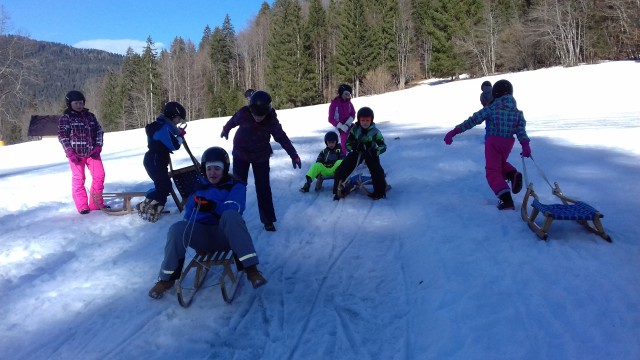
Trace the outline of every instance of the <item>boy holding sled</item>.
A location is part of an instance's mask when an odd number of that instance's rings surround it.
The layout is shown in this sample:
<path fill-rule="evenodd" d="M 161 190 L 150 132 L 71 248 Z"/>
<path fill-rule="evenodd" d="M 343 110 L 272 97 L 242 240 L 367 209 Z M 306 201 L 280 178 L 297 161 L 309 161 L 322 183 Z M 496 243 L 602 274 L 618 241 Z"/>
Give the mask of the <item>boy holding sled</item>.
<path fill-rule="evenodd" d="M 329 131 L 324 135 L 324 140 L 326 147 L 319 154 L 315 163 L 311 166 L 306 175 L 306 182 L 300 190 L 302 192 L 308 192 L 313 179 L 317 179 L 316 182 L 315 190 L 318 191 L 322 188 L 323 177 L 329 177 L 334 175 L 336 169 L 341 163 L 345 156 L 338 143 L 338 135 L 333 131 Z"/>
<path fill-rule="evenodd" d="M 140 216 L 151 222 L 156 222 L 163 210 L 172 188 L 172 184 L 168 172 L 168 168 L 170 160 L 170 154 L 179 149 L 184 140 L 185 131 L 176 126 L 186 118 L 186 111 L 184 107 L 177 102 L 168 102 L 164 107 L 163 113 L 158 116 L 154 122 L 146 125 L 145 130 L 147 136 L 148 150 L 145 154 L 143 164 L 149 176 L 152 180 L 154 184 L 154 188 L 148 190 L 144 201 L 135 206 Z"/>
<path fill-rule="evenodd" d="M 206 177 L 207 183 L 189 197 L 185 206 L 184 220 L 174 223 L 168 231 L 164 257 L 156 284 L 150 289 L 148 295 L 155 299 L 161 298 L 165 292 L 171 288 L 182 273 L 187 247 L 191 247 L 198 253 L 207 253 L 231 249 L 236 256 L 238 269 L 246 272 L 248 280 L 255 289 L 267 283 L 257 267 L 259 262 L 253 242 L 242 216 L 246 205 L 246 183 L 229 174 L 230 160 L 227 152 L 219 147 L 211 147 L 203 153 L 201 161 L 201 171 Z"/>
<path fill-rule="evenodd" d="M 507 160 L 515 142 L 514 133 L 522 147 L 522 157 L 531 157 L 530 141 L 526 132 L 526 122 L 522 111 L 517 109 L 516 101 L 513 96 L 513 86 L 508 80 L 500 80 L 494 84 L 492 91 L 493 102 L 476 113 L 447 133 L 443 140 L 447 145 L 451 144 L 454 136 L 472 128 L 486 120 L 487 138 L 485 144 L 486 179 L 489 185 L 499 199 L 498 210 L 514 210 L 514 205 L 511 193 L 517 194 L 522 189 L 522 174 L 512 165 Z M 507 179 L 511 184 L 511 190 L 507 183 Z"/>
<path fill-rule="evenodd" d="M 358 110 L 357 115 L 357 120 L 350 132 L 346 143 L 346 147 L 349 152 L 346 157 L 335 171 L 333 192 L 334 194 L 334 200 L 338 200 L 343 196 L 341 186 L 353 171 L 360 161 L 364 161 L 370 171 L 373 184 L 374 191 L 368 196 L 375 200 L 386 197 L 386 182 L 383 168 L 381 167 L 379 156 L 386 151 L 386 145 L 382 135 L 373 122 L 374 118 L 374 114 L 371 108 L 367 107 L 363 107 Z"/>

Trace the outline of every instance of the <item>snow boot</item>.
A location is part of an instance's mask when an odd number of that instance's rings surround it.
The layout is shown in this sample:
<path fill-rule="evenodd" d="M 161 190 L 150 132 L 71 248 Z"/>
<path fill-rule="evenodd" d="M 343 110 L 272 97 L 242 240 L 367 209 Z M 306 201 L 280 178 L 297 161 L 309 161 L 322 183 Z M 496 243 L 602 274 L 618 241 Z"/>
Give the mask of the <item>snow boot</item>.
<path fill-rule="evenodd" d="M 267 281 L 262 275 L 260 271 L 258 270 L 256 265 L 253 265 L 246 268 L 246 272 L 248 281 L 252 284 L 253 288 L 256 289 L 267 283 Z"/>
<path fill-rule="evenodd" d="M 151 298 L 158 299 L 162 297 L 164 292 L 172 288 L 175 282 L 174 280 L 160 280 L 149 290 L 148 294 Z"/>
<path fill-rule="evenodd" d="M 309 192 L 310 187 L 310 183 L 308 182 L 304 184 L 302 188 L 298 189 L 301 190 L 299 191 L 305 193 Z"/>
<path fill-rule="evenodd" d="M 497 207 L 500 210 L 513 210 L 515 209 L 511 194 L 508 190 L 506 192 L 499 196 L 499 201 Z"/>
<path fill-rule="evenodd" d="M 506 179 L 510 181 L 511 185 L 511 190 L 513 194 L 516 194 L 520 192 L 522 188 L 523 184 L 523 177 L 521 173 L 515 170 L 512 171 L 506 174 Z"/>
<path fill-rule="evenodd" d="M 264 225 L 264 229 L 267 231 L 271 232 L 275 232 L 276 230 L 275 225 L 272 223 L 265 223 Z"/>

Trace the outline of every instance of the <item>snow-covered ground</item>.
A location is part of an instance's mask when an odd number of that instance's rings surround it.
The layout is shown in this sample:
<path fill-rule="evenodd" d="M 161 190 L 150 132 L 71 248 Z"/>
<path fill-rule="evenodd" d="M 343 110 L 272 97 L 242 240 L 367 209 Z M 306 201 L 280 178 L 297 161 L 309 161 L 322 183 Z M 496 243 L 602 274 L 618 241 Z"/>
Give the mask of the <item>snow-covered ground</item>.
<path fill-rule="evenodd" d="M 303 170 L 293 170 L 289 158 L 275 142 L 271 178 L 278 221 L 276 233 L 264 232 L 259 220 L 252 176 L 249 181 L 246 220 L 255 243 L 268 284 L 255 291 L 244 281 L 233 304 L 224 303 L 212 275 L 189 309 L 180 308 L 173 290 L 159 302 L 146 296 L 158 273 L 168 227 L 183 216 L 169 200 L 170 213 L 152 225 L 135 215 L 113 217 L 97 212 L 82 216 L 75 211 L 70 194 L 71 173 L 57 138 L 0 148 L 0 359 L 634 359 L 640 359 L 640 189 L 640 103 L 638 96 L 640 62 L 615 62 L 569 68 L 554 68 L 432 85 L 428 83 L 402 91 L 352 100 L 356 107 L 371 106 L 389 149 L 381 158 L 392 188 L 385 200 L 373 201 L 358 193 L 334 203 L 328 182 L 323 192 L 299 193 L 305 173 L 323 146 L 323 134 L 331 129 L 327 121 L 328 104 L 278 111 L 280 120 L 303 160 Z M 548 242 L 540 241 L 521 219 L 518 211 L 500 211 L 484 177 L 483 125 L 456 137 L 452 146 L 444 146 L 443 134 L 479 109 L 480 83 L 506 78 L 513 83 L 519 107 L 525 113 L 534 158 L 550 181 L 558 181 L 566 195 L 583 200 L 605 214 L 603 225 L 614 241 L 610 244 L 571 221 L 555 221 Z M 152 185 L 141 163 L 147 142 L 142 130 L 106 134 L 103 155 L 107 177 L 105 192 L 145 191 Z M 226 117 L 189 122 L 186 139 L 197 157 L 207 148 L 218 144 L 231 152 L 232 142 L 218 137 Z M 557 202 L 531 161 L 527 161 L 528 176 L 544 203 Z M 184 149 L 172 156 L 177 168 L 191 163 Z M 521 170 L 520 147 L 517 143 L 509 160 Z M 519 207 L 524 191 L 514 197 Z"/>

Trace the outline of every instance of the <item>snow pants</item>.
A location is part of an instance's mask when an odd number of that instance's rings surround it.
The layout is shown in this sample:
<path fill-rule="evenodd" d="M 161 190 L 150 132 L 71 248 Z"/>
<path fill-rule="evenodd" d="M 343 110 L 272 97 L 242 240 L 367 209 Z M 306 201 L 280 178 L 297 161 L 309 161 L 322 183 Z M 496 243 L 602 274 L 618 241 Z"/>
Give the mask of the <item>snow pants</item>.
<path fill-rule="evenodd" d="M 243 268 L 259 264 L 258 258 L 250 235 L 241 214 L 234 211 L 224 211 L 218 225 L 209 225 L 183 220 L 173 224 L 168 231 L 164 257 L 159 275 L 160 280 L 177 280 L 181 273 L 187 248 L 191 247 L 198 253 L 207 253 L 222 250 L 232 250 Z"/>
<path fill-rule="evenodd" d="M 348 154 L 348 150 L 346 148 L 346 143 L 350 132 L 351 126 L 350 126 L 347 132 L 344 132 L 337 128 L 335 129 L 338 131 L 340 138 L 340 143 L 341 149 L 343 154 Z"/>
<path fill-rule="evenodd" d="M 337 160 L 332 167 L 326 167 L 323 163 L 316 162 L 311 166 L 306 175 L 313 180 L 317 178 L 320 175 L 324 177 L 329 177 L 334 176 L 335 171 L 342 162 L 342 160 Z"/>
<path fill-rule="evenodd" d="M 244 182 L 248 183 L 248 177 L 249 167 L 252 166 L 254 177 L 254 182 L 261 223 L 265 224 L 277 222 L 272 197 L 272 191 L 270 185 L 270 167 L 269 160 L 260 162 L 251 162 L 233 157 L 233 174 Z"/>
<path fill-rule="evenodd" d="M 514 166 L 510 164 L 507 160 L 515 142 L 515 138 L 507 138 L 499 136 L 488 136 L 485 143 L 485 160 L 486 164 L 485 168 L 487 181 L 491 189 L 498 197 L 504 193 L 511 190 L 506 181 L 506 174 L 516 170 Z"/>
<path fill-rule="evenodd" d="M 168 168 L 170 159 L 168 155 L 162 155 L 149 151 L 144 156 L 143 164 L 147 173 L 153 182 L 155 187 L 147 191 L 146 198 L 156 201 L 163 206 L 165 205 L 172 188 L 172 184 L 168 172 Z"/>
<path fill-rule="evenodd" d="M 76 208 L 79 212 L 86 209 L 95 210 L 99 210 L 103 205 L 102 193 L 104 189 L 105 173 L 101 158 L 95 159 L 88 157 L 86 158 L 81 158 L 81 162 L 75 163 L 69 160 L 72 174 L 72 195 Z M 88 197 L 85 187 L 85 182 L 86 178 L 85 171 L 85 167 L 87 167 L 92 178 L 90 193 Z"/>
<path fill-rule="evenodd" d="M 368 156 L 362 155 L 371 175 L 374 190 L 373 194 L 377 196 L 386 196 L 386 182 L 383 168 L 381 167 L 379 156 Z M 359 157 L 357 152 L 350 152 L 335 171 L 334 178 L 333 194 L 337 194 L 338 184 L 342 181 L 346 180 L 357 166 Z"/>

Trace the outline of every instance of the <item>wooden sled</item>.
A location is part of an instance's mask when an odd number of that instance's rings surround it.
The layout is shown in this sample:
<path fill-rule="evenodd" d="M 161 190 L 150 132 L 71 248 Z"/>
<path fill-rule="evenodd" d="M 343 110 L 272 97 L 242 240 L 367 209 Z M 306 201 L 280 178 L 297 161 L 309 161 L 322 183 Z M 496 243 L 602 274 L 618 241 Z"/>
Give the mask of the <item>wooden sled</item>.
<path fill-rule="evenodd" d="M 131 214 L 137 210 L 132 206 L 132 199 L 135 197 L 144 197 L 146 194 L 146 192 L 122 192 L 120 193 L 102 193 L 101 197 L 103 200 L 108 199 L 119 199 L 116 203 L 120 204 L 117 206 L 113 203 L 107 204 L 111 207 L 101 207 L 102 212 L 111 215 L 117 216 Z M 101 196 L 97 194 L 92 194 L 95 203 L 99 203 L 98 198 Z"/>
<path fill-rule="evenodd" d="M 528 225 L 531 230 L 542 240 L 547 240 L 550 227 L 554 220 L 571 220 L 575 221 L 590 231 L 600 236 L 608 242 L 612 242 L 611 237 L 605 232 L 600 219 L 604 216 L 594 208 L 583 202 L 566 197 L 562 192 L 557 182 L 554 182 L 552 193 L 560 199 L 562 203 L 558 204 L 546 205 L 541 203 L 537 195 L 533 189 L 533 183 L 529 184 L 522 203 L 521 212 L 521 217 Z M 536 218 L 540 214 L 545 218 L 541 226 L 535 222 Z M 531 204 L 532 210 L 529 215 L 527 208 L 530 198 L 534 198 Z"/>
<path fill-rule="evenodd" d="M 206 254 L 196 254 L 183 271 L 181 277 L 176 283 L 176 290 L 179 304 L 184 307 L 189 307 L 194 297 L 205 281 L 207 275 L 210 270 L 215 267 L 221 268 L 221 272 L 219 278 L 219 283 L 223 299 L 226 303 L 231 303 L 235 297 L 243 271 L 232 271 L 232 265 L 235 265 L 235 257 L 231 250 L 225 251 L 218 251 Z M 191 287 L 186 287 L 187 283 L 192 284 Z"/>

